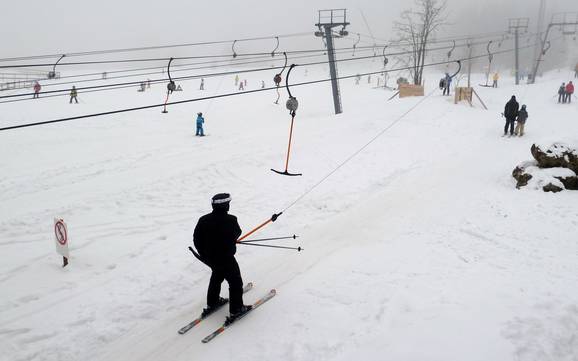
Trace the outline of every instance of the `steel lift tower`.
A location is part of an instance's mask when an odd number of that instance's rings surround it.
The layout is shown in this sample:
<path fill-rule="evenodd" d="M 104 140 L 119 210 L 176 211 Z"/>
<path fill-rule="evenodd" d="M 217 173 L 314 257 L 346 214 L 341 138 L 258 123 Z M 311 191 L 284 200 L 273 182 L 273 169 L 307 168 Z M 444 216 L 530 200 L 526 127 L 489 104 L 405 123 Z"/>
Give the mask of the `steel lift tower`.
<path fill-rule="evenodd" d="M 514 18 L 509 20 L 509 32 L 514 34 L 515 46 L 515 69 L 514 67 L 515 75 L 515 84 L 519 86 L 519 36 L 520 32 L 524 33 L 528 30 L 529 18 Z"/>
<path fill-rule="evenodd" d="M 337 68 L 333 42 L 333 39 L 343 37 L 348 35 L 348 33 L 345 29 L 350 23 L 346 21 L 346 9 L 331 9 L 327 10 L 318 10 L 318 23 L 314 25 L 319 29 L 315 32 L 315 36 L 320 37 L 324 37 L 326 42 L 327 50 L 333 94 L 334 102 L 335 114 L 340 114 L 342 111 L 341 99 L 339 89 Z M 336 27 L 342 27 L 337 33 L 332 30 Z"/>

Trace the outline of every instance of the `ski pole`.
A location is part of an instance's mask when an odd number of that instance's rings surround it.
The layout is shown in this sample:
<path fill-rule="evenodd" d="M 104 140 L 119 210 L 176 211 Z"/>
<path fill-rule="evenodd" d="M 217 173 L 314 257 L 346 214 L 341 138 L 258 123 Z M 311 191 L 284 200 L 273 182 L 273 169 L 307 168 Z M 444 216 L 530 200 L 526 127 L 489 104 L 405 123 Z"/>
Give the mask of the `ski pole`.
<path fill-rule="evenodd" d="M 270 241 L 288 239 L 295 239 L 299 237 L 295 235 L 291 236 L 283 237 L 265 238 L 259 239 L 255 239 L 244 241 L 237 242 L 240 243 L 248 243 L 257 242 Z"/>
<path fill-rule="evenodd" d="M 194 250 L 190 245 L 188 248 L 197 259 L 206 265 L 210 267 L 210 265 Z"/>
<path fill-rule="evenodd" d="M 299 246 L 300 247 L 287 247 L 283 246 L 265 245 L 260 244 L 246 243 L 242 242 L 238 244 L 253 246 L 256 246 L 272 248 L 279 248 L 284 249 L 297 250 L 298 252 L 304 250 L 304 249 Z"/>

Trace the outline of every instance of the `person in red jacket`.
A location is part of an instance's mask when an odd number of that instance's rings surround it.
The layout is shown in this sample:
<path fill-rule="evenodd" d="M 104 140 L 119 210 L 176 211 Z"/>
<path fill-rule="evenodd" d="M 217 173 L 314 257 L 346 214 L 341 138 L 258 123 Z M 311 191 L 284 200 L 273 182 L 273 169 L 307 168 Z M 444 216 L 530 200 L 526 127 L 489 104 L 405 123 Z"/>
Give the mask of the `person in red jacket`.
<path fill-rule="evenodd" d="M 39 98 L 39 93 L 41 89 L 41 86 L 38 81 L 36 81 L 33 86 L 34 92 L 33 98 Z"/>
<path fill-rule="evenodd" d="M 571 103 L 571 101 L 574 91 L 574 86 L 571 80 L 566 86 L 566 101 L 567 103 Z"/>

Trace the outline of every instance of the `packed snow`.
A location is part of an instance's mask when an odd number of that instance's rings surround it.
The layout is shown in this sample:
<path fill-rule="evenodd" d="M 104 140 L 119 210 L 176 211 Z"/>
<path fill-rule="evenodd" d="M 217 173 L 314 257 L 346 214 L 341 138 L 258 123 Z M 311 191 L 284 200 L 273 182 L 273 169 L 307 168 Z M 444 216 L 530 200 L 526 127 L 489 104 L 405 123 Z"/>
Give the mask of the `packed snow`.
<path fill-rule="evenodd" d="M 502 74 L 499 89 L 475 87 L 489 110 L 444 98 L 435 86 L 445 69 L 428 69 L 425 97 L 387 100 L 393 93 L 366 81 L 341 80 L 344 114 L 334 115 L 329 82 L 291 89 L 298 101 L 289 171 L 303 173 L 303 177 L 284 177 L 269 170 L 284 168 L 290 117 L 283 103 L 288 98 L 284 89 L 278 106 L 275 91 L 169 106 L 167 115 L 155 109 L 0 132 L 0 360 L 298 360 L 548 360 L 577 361 L 578 353 L 578 192 L 568 191 L 554 194 L 528 188 L 517 190 L 511 174 L 517 164 L 531 158 L 530 145 L 553 140 L 578 145 L 578 103 L 557 105 L 556 88 L 574 75 L 565 69 L 548 73 L 534 85 L 515 85 L 512 78 Z M 225 308 L 184 335 L 176 331 L 197 316 L 203 309 L 210 270 L 188 252 L 197 218 L 210 211 L 210 198 L 219 191 L 232 193 L 231 211 L 246 232 L 284 209 L 283 216 L 254 235 L 260 237 L 299 235 L 297 239 L 273 244 L 304 247 L 302 252 L 239 245 L 237 255 L 245 283 L 252 280 L 256 285 L 243 299 L 249 304 L 274 287 L 279 294 L 207 345 L 199 341 L 224 322 Z M 141 94 L 134 89 L 79 94 L 80 104 L 68 104 L 68 96 L 1 104 L 0 126 L 164 102 L 165 84 L 158 84 Z M 499 114 L 513 93 L 530 114 L 523 137 L 502 137 L 504 121 Z M 205 91 L 198 90 L 199 80 L 182 82 L 183 92 L 172 93 L 171 101 L 237 91 L 232 77 L 205 79 Z M 65 219 L 70 237 L 70 264 L 64 268 L 54 249 L 53 218 Z M 292 82 L 327 78 L 327 67 L 293 70 Z M 270 87 L 275 71 L 246 74 L 249 89 L 258 89 L 264 79 Z M 206 138 L 195 137 L 195 116 L 204 112 Z M 360 64 L 340 66 L 340 75 L 361 73 Z M 473 74 L 472 84 L 484 84 L 485 74 Z M 387 128 L 384 132 L 348 162 L 342 163 Z M 367 63 L 369 71 L 380 68 L 379 62 Z"/>

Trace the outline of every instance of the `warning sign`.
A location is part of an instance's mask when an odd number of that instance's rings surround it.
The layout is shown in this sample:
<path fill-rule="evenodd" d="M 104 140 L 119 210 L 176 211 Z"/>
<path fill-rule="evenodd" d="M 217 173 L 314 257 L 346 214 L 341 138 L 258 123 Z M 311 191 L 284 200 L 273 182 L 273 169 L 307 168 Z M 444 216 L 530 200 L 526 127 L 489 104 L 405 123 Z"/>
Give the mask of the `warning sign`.
<path fill-rule="evenodd" d="M 68 239 L 68 234 L 66 225 L 62 219 L 54 219 L 54 232 L 56 244 L 56 249 L 57 253 L 58 253 L 64 257 L 69 258 Z"/>

